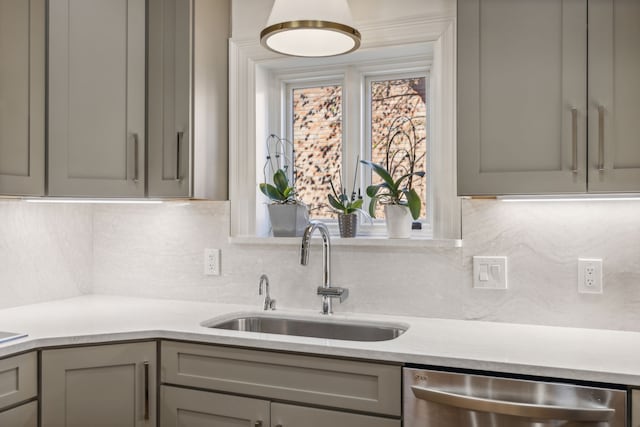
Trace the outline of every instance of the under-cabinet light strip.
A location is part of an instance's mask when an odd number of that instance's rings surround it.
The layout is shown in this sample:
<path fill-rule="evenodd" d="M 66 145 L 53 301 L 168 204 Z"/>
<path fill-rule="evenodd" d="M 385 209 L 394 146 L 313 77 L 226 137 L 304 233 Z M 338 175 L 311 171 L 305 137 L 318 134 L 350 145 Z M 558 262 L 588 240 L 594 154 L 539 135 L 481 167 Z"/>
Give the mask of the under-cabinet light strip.
<path fill-rule="evenodd" d="M 562 195 L 554 196 L 550 195 L 542 196 L 498 196 L 497 199 L 504 202 L 572 202 L 595 201 L 640 201 L 640 194 L 626 194 L 614 195 L 608 194 L 606 195 L 590 195 L 586 196 L 578 195 Z"/>
<path fill-rule="evenodd" d="M 98 204 L 160 204 L 164 202 L 161 200 L 147 200 L 115 199 L 83 199 L 79 198 L 75 199 L 63 198 L 24 198 L 23 201 L 31 203 L 53 203 Z"/>

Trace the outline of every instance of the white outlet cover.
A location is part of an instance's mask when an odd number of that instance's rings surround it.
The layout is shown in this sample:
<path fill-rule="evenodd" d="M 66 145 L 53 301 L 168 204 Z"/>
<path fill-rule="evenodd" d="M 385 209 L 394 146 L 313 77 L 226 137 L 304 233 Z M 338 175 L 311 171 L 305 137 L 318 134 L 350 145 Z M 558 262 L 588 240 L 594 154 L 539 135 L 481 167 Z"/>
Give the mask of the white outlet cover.
<path fill-rule="evenodd" d="M 599 258 L 578 258 L 578 293 L 597 294 L 603 294 L 603 260 Z"/>
<path fill-rule="evenodd" d="M 219 276 L 220 274 L 221 253 L 220 249 L 204 248 L 204 274 L 211 276 Z"/>
<path fill-rule="evenodd" d="M 507 263 L 507 256 L 473 256 L 473 287 L 479 289 L 507 289 L 508 285 L 507 276 L 508 276 Z"/>

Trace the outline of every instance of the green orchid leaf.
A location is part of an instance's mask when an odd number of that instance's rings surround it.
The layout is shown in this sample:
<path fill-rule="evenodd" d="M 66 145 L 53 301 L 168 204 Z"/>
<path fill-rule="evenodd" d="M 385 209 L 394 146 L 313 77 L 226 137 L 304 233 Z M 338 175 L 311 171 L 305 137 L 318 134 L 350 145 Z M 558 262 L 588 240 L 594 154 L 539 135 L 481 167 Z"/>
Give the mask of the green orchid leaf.
<path fill-rule="evenodd" d="M 345 209 L 345 207 L 332 195 L 328 195 L 328 199 L 329 203 L 333 208 L 337 210 L 344 211 Z"/>
<path fill-rule="evenodd" d="M 366 192 L 367 196 L 371 198 L 375 196 L 378 192 L 381 187 L 382 189 L 382 184 L 377 184 L 375 185 L 371 185 L 367 187 Z"/>
<path fill-rule="evenodd" d="M 294 191 L 293 187 L 287 187 L 282 193 L 285 198 L 286 199 L 287 199 L 293 196 L 293 191 Z"/>
<path fill-rule="evenodd" d="M 260 183 L 259 187 L 262 193 L 270 199 L 274 201 L 284 201 L 287 197 L 282 194 L 277 188 L 270 184 L 266 183 Z"/>
<path fill-rule="evenodd" d="M 377 202 L 378 201 L 377 197 L 372 197 L 369 204 L 369 215 L 373 218 L 375 218 L 375 213 Z"/>
<path fill-rule="evenodd" d="M 273 180 L 275 185 L 279 192 L 284 193 L 288 186 L 289 188 L 289 183 L 287 177 L 282 169 L 278 169 L 274 175 Z"/>
<path fill-rule="evenodd" d="M 420 214 L 421 206 L 421 202 L 420 198 L 414 189 L 410 189 L 412 190 L 407 190 L 403 191 L 406 196 L 408 206 L 410 210 L 412 216 L 414 220 L 418 219 Z"/>
<path fill-rule="evenodd" d="M 361 209 L 361 208 L 363 204 L 363 199 L 357 199 L 351 204 L 351 208 L 355 211 L 356 210 Z"/>
<path fill-rule="evenodd" d="M 372 168 L 373 171 L 380 176 L 380 177 L 388 186 L 388 187 L 394 191 L 397 191 L 397 186 L 392 177 L 386 169 L 382 166 L 378 164 L 365 160 L 361 160 L 361 164 L 362 163 Z"/>

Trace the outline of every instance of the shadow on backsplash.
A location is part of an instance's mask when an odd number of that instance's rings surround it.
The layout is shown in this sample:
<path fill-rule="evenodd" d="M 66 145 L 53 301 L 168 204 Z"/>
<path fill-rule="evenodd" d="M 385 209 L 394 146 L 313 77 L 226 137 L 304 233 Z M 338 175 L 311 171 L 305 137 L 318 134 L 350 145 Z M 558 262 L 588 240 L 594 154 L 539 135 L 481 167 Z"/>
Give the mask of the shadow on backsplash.
<path fill-rule="evenodd" d="M 350 298 L 334 307 L 336 312 L 359 312 L 614 329 L 640 330 L 640 201 L 592 201 L 545 203 L 508 203 L 492 200 L 463 200 L 463 248 L 396 249 L 333 247 L 333 278 L 336 286 L 349 287 Z M 229 244 L 229 202 L 172 202 L 159 205 L 32 205 L 4 200 L 0 204 L 0 249 L 3 266 L 0 270 L 0 297 L 4 307 L 91 293 L 248 304 L 260 308 L 261 300 L 256 291 L 260 274 L 267 273 L 271 280 L 271 291 L 281 308 L 316 309 L 319 303 L 315 291 L 321 276 L 320 256 L 313 256 L 308 267 L 299 266 L 298 246 L 258 246 Z M 509 257 L 509 289 L 505 291 L 472 289 L 471 262 L 472 255 L 504 255 Z M 577 294 L 577 257 L 596 257 L 604 260 L 604 294 Z M 222 276 L 203 276 L 203 251 L 205 247 L 222 249 Z"/>

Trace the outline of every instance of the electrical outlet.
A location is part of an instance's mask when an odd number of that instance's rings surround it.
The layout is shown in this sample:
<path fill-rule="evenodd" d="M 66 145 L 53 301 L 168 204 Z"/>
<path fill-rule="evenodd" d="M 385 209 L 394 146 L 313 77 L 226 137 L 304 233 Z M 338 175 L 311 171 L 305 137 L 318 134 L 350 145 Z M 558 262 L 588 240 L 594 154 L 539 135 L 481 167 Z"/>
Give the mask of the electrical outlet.
<path fill-rule="evenodd" d="M 602 259 L 598 259 L 592 258 L 588 259 L 584 258 L 579 258 L 578 263 L 578 293 L 592 293 L 599 294 L 603 293 L 603 282 L 602 278 L 603 264 Z"/>
<path fill-rule="evenodd" d="M 221 257 L 221 249 L 204 248 L 204 274 L 212 276 L 219 276 L 221 271 L 220 267 Z"/>

